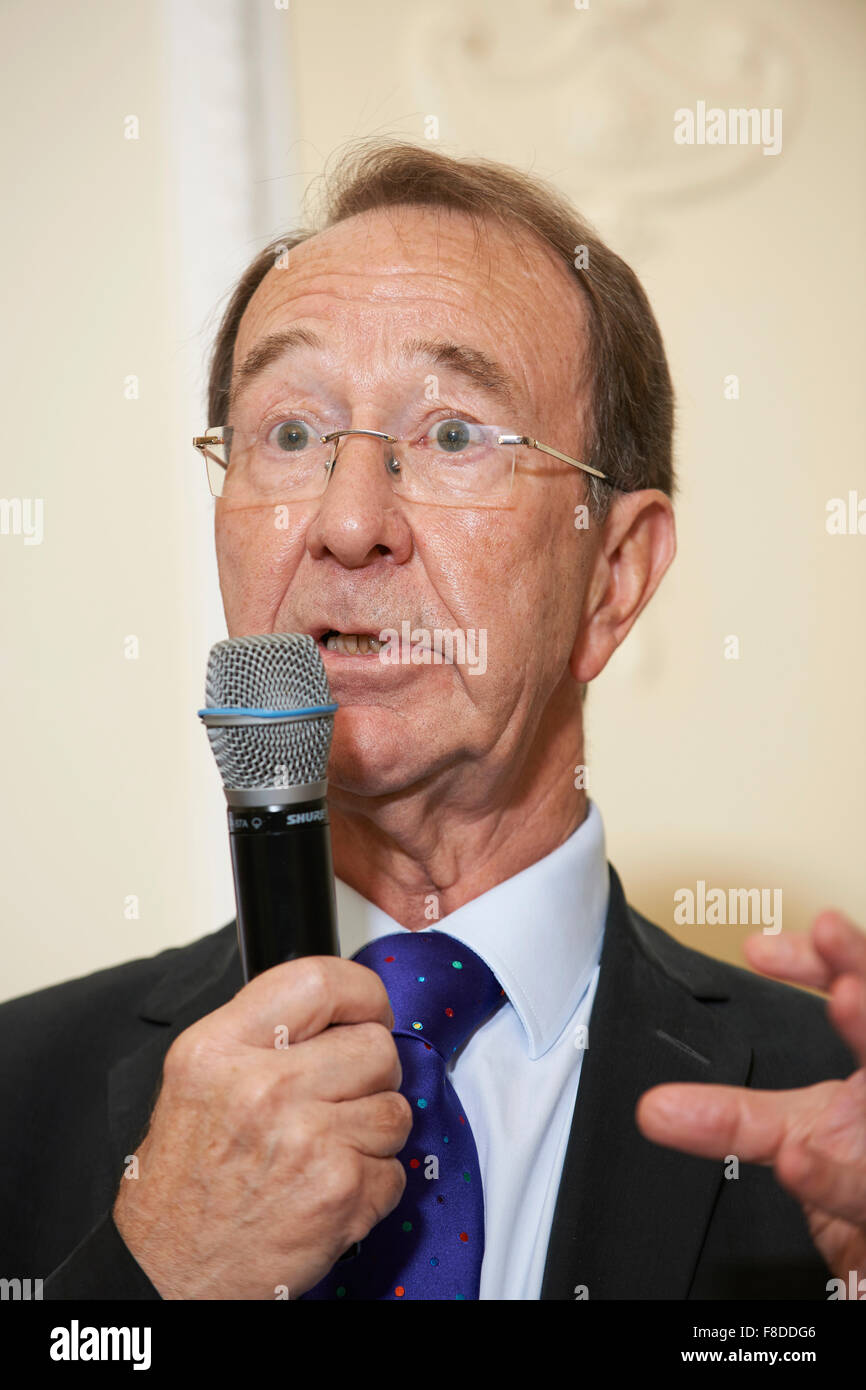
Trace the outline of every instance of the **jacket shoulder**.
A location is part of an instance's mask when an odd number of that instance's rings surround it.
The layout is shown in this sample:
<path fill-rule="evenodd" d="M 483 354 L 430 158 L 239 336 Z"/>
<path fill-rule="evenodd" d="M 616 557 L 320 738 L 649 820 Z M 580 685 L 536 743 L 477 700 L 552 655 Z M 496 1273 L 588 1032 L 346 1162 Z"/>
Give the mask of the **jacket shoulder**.
<path fill-rule="evenodd" d="M 754 1086 L 802 1086 L 833 1077 L 847 1077 L 859 1064 L 830 1022 L 824 996 L 758 974 L 747 968 L 725 962 L 684 944 L 628 904 L 628 912 L 638 947 L 648 962 L 687 989 L 693 997 L 723 1010 L 725 1022 L 751 1044 L 756 1063 L 750 1083 Z"/>
<path fill-rule="evenodd" d="M 0 1004 L 0 1044 L 5 1038 L 17 1053 L 38 1039 L 40 1048 L 73 1044 L 77 1053 L 85 1050 L 87 1043 L 114 1033 L 130 1018 L 145 1015 L 148 996 L 168 977 L 180 988 L 186 979 L 193 985 L 226 961 L 235 939 L 235 923 L 231 923 L 185 946 L 167 948 L 153 956 L 138 958 L 17 997 Z"/>

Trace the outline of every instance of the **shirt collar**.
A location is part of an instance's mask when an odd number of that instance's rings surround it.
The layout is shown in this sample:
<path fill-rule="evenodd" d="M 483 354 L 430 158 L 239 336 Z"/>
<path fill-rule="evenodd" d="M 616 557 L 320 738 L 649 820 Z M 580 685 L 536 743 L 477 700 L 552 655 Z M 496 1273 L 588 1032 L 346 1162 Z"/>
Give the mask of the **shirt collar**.
<path fill-rule="evenodd" d="M 583 822 L 562 845 L 531 865 L 431 925 L 470 946 L 494 972 L 523 1026 L 531 1059 L 540 1057 L 553 1045 L 573 1015 L 591 979 L 600 954 L 609 894 L 609 882 L 602 817 L 594 803 L 588 800 L 588 812 Z M 409 930 L 339 879 L 335 880 L 342 955 L 349 958 L 368 943 L 384 935 Z"/>

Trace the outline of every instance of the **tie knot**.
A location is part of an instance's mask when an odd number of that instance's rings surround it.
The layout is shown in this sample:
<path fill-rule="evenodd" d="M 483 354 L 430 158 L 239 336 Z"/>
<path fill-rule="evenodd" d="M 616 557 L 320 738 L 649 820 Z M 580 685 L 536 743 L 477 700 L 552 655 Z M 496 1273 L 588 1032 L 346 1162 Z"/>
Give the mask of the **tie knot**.
<path fill-rule="evenodd" d="M 445 1061 L 504 1000 L 504 994 L 493 972 L 477 954 L 464 944 L 437 929 L 391 934 L 376 940 L 356 953 L 354 959 L 377 973 L 385 985 L 394 1015 L 394 1033 L 415 1037 L 436 1049 Z"/>

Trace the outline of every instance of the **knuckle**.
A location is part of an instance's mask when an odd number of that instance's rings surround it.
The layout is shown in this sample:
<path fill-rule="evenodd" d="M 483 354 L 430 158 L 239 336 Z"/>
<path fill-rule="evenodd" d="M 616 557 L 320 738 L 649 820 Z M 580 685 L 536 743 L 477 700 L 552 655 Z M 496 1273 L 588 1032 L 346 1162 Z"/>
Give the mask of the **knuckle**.
<path fill-rule="evenodd" d="M 233 1123 L 239 1132 L 267 1132 L 279 1133 L 288 1147 L 295 1149 L 299 1139 L 319 1132 L 322 1127 L 311 1106 L 303 1101 L 298 1089 L 296 1071 L 275 1070 L 264 1060 L 255 1059 L 234 1076 L 229 1105 Z"/>
<path fill-rule="evenodd" d="M 318 1174 L 323 1152 L 327 1152 L 327 1140 L 329 1136 L 323 1123 L 323 1111 L 321 1107 L 308 1104 L 294 1107 L 288 1122 L 280 1124 L 279 1137 L 282 1163 L 288 1174 Z"/>
<path fill-rule="evenodd" d="M 386 1209 L 386 1214 L 396 1206 L 402 1197 L 408 1181 L 405 1168 L 398 1158 L 388 1159 L 387 1184 L 387 1189 L 389 1196 L 390 1204 Z"/>
<path fill-rule="evenodd" d="M 376 996 L 378 1008 L 384 1006 L 390 1012 L 393 1019 L 389 997 L 384 983 L 379 975 L 373 972 L 373 991 Z"/>
<path fill-rule="evenodd" d="M 380 1204 L 369 1197 L 355 1207 L 348 1219 L 345 1229 L 347 1245 L 363 1241 L 374 1227 L 387 1213 L 380 1210 Z"/>
<path fill-rule="evenodd" d="M 355 1201 L 362 1185 L 363 1169 L 360 1155 L 355 1150 L 345 1149 L 324 1167 L 317 1189 L 320 1202 L 325 1208 L 339 1211 Z"/>
<path fill-rule="evenodd" d="M 327 998 L 331 986 L 330 973 L 327 962 L 324 958 L 312 956 L 301 958 L 289 964 L 288 969 L 292 970 L 294 983 L 307 995 L 318 1002 Z"/>
<path fill-rule="evenodd" d="M 230 1109 L 234 1124 L 244 1131 L 256 1131 L 264 1128 L 273 1113 L 275 1094 L 274 1078 L 265 1072 L 245 1069 L 242 1077 L 233 1088 L 230 1100 Z"/>
<path fill-rule="evenodd" d="M 184 1076 L 208 1060 L 212 1061 L 212 1050 L 206 1034 L 199 1028 L 192 1026 L 181 1033 L 174 1039 L 166 1054 L 164 1061 L 164 1074 L 167 1079 L 174 1079 Z"/>
<path fill-rule="evenodd" d="M 407 1179 L 402 1165 L 395 1158 L 379 1162 L 365 1188 L 359 1192 L 348 1217 L 345 1229 L 348 1242 L 363 1241 L 372 1229 L 397 1206 L 405 1188 Z"/>
<path fill-rule="evenodd" d="M 364 972 L 367 979 L 367 986 L 371 996 L 371 1005 L 378 1011 L 383 1009 L 393 1017 L 388 994 L 381 976 L 369 967 L 359 962 L 353 962 L 353 968 Z"/>
<path fill-rule="evenodd" d="M 381 1125 L 384 1132 L 397 1138 L 408 1134 L 412 1127 L 414 1117 L 409 1102 L 400 1092 L 390 1091 L 382 1094 L 379 1098 Z"/>
<path fill-rule="evenodd" d="M 378 1066 L 385 1070 L 390 1070 L 395 1060 L 399 1060 L 396 1045 L 390 1030 L 377 1021 L 368 1021 L 355 1025 L 357 1038 L 367 1056 Z"/>

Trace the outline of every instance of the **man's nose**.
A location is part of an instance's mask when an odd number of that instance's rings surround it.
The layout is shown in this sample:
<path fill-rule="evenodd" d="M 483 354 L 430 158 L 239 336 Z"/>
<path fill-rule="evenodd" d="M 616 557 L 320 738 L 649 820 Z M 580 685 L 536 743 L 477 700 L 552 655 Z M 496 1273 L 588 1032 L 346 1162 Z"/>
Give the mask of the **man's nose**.
<path fill-rule="evenodd" d="M 318 510 L 307 531 L 307 547 L 313 557 L 319 559 L 330 554 L 347 568 L 361 567 L 384 555 L 390 555 L 395 562 L 405 562 L 412 553 L 412 533 L 404 510 L 393 489 L 389 467 L 392 456 L 390 444 L 383 440 L 365 435 L 346 435 L 339 440 L 334 464 Z"/>

